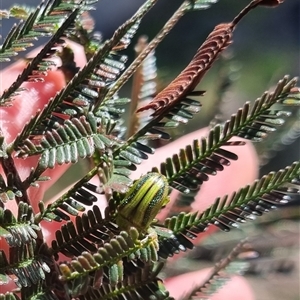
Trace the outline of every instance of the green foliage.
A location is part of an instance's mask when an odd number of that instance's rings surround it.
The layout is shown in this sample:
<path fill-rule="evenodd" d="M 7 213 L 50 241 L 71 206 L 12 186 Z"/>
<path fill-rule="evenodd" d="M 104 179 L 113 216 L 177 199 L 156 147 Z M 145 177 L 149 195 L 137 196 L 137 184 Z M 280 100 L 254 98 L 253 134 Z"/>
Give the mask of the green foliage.
<path fill-rule="evenodd" d="M 208 175 L 215 175 L 217 171 L 221 171 L 230 164 L 230 160 L 237 160 L 238 158 L 235 154 L 220 147 L 225 146 L 236 146 L 244 144 L 244 142 L 234 142 L 228 140 L 236 135 L 253 141 L 258 142 L 267 137 L 268 133 L 275 131 L 277 126 L 282 125 L 284 121 L 283 117 L 287 117 L 291 113 L 280 110 L 272 109 L 273 104 L 282 102 L 291 96 L 290 91 L 296 84 L 296 79 L 288 81 L 288 77 L 284 77 L 278 84 L 274 92 L 270 93 L 265 92 L 262 97 L 256 100 L 250 112 L 250 103 L 246 103 L 236 114 L 232 115 L 230 120 L 221 125 L 217 125 L 208 132 L 208 137 L 201 140 L 194 140 L 193 144 L 189 145 L 178 154 L 174 154 L 172 158 L 168 158 L 165 163 L 162 163 L 159 172 L 168 177 L 170 185 L 180 191 L 186 193 L 191 189 L 197 189 L 199 184 L 201 184 L 208 179 Z M 154 171 L 159 171 L 155 168 Z"/>
<path fill-rule="evenodd" d="M 150 43 L 143 38 L 135 58 L 127 68 L 127 57 L 122 51 L 128 47 L 144 17 L 159 0 L 147 0 L 132 17 L 118 28 L 110 39 L 103 41 L 97 37 L 92 26 L 86 26 L 86 16 L 97 0 L 68 1 L 50 0 L 33 9 L 16 5 L 0 14 L 1 18 L 18 18 L 24 21 L 13 27 L 0 48 L 0 61 L 10 61 L 13 56 L 23 60 L 20 53 L 33 46 L 39 37 L 46 36 L 50 39 L 35 57 L 29 60 L 22 72 L 0 97 L 0 109 L 13 109 L 16 98 L 27 92 L 21 84 L 42 82 L 49 71 L 64 72 L 66 84 L 48 103 L 31 118 L 9 145 L 6 136 L 0 136 L 0 237 L 6 241 L 9 251 L 0 250 L 0 283 L 7 284 L 13 277 L 19 289 L 0 295 L 3 300 L 26 299 L 56 300 L 73 298 L 82 300 L 105 299 L 172 299 L 159 277 L 167 259 L 177 253 L 194 248 L 193 240 L 212 224 L 226 231 L 297 198 L 300 192 L 300 163 L 296 162 L 282 170 L 272 172 L 228 196 L 216 199 L 214 204 L 203 212 L 189 212 L 190 206 L 203 183 L 229 166 L 231 161 L 240 159 L 234 152 L 235 147 L 242 147 L 249 141 L 262 142 L 282 124 L 293 119 L 291 112 L 299 107 L 300 92 L 296 85 L 298 79 L 286 76 L 278 82 L 273 92 L 266 92 L 252 104 L 247 103 L 226 121 L 211 128 L 207 136 L 192 141 L 145 175 L 133 182 L 131 172 L 156 151 L 153 142 L 171 139 L 170 129 L 187 123 L 200 111 L 201 103 L 192 97 L 203 96 L 205 92 L 197 90 L 197 86 L 218 57 L 232 42 L 233 31 L 244 16 L 257 6 L 278 6 L 281 0 L 254 0 L 230 22 L 218 25 L 208 36 L 185 69 L 165 88 L 157 94 L 155 81 L 156 71 L 154 50 L 182 17 L 190 12 L 209 8 L 216 0 L 185 0 Z M 89 170 L 80 180 L 50 204 L 39 203 L 39 212 L 33 212 L 34 202 L 42 200 L 31 198 L 30 187 L 50 178 L 44 173 L 61 165 L 76 164 L 81 159 L 87 162 Z M 190 298 L 205 290 L 210 296 L 227 280 L 217 276 L 238 256 L 239 245 L 215 270 L 210 279 L 201 286 L 196 286 L 186 298 Z M 66 38 L 82 45 L 87 59 L 86 65 L 81 69 L 76 66 L 73 50 L 67 45 Z M 37 157 L 37 165 L 28 167 L 29 173 L 26 178 L 21 178 L 15 161 L 29 156 Z M 53 240 L 46 244 L 42 223 L 46 222 L 64 222 L 56 232 Z M 155 219 L 158 213 L 167 204 L 180 209 L 178 214 L 160 222 Z M 132 99 L 119 97 L 118 91 L 134 73 Z M 168 196 L 173 188 L 189 196 L 184 204 L 180 203 L 180 196 L 170 205 Z M 132 100 L 132 126 L 127 130 L 123 116 L 128 104 Z M 98 206 L 100 199 L 108 203 L 103 213 Z M 89 180 L 97 176 L 100 182 L 97 186 Z M 61 57 L 61 66 L 57 66 L 55 56 Z M 17 212 L 7 206 L 16 203 Z M 246 141 L 234 141 L 234 137 L 242 137 Z M 70 260 L 61 261 L 62 254 Z M 232 151 L 222 148 L 230 145 Z"/>
<path fill-rule="evenodd" d="M 226 195 L 222 198 L 218 198 L 213 205 L 203 212 L 183 213 L 166 220 L 164 225 L 173 232 L 178 240 L 185 246 L 186 238 L 191 238 L 196 234 L 203 231 L 211 224 L 215 225 L 226 232 L 233 228 L 238 227 L 238 223 L 243 223 L 250 220 L 254 220 L 256 216 L 260 216 L 265 213 L 275 208 L 279 205 L 285 204 L 297 198 L 299 191 L 298 187 L 300 172 L 300 163 L 297 162 L 283 170 L 278 171 L 277 173 L 273 172 L 263 177 L 259 180 L 255 181 L 253 185 L 242 188 L 231 196 Z M 167 242 L 164 236 L 161 243 L 166 244 Z M 172 255 L 171 251 L 169 254 Z"/>

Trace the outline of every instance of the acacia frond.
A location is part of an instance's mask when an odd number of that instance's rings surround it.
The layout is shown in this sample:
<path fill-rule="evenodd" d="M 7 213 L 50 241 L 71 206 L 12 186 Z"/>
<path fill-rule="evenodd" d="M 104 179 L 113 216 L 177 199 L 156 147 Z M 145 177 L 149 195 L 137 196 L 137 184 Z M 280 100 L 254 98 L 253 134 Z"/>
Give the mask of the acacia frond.
<path fill-rule="evenodd" d="M 0 208 L 0 236 L 4 237 L 10 247 L 19 247 L 32 241 L 32 240 L 37 238 L 37 233 L 35 232 L 41 230 L 37 225 L 33 224 L 34 218 L 33 212 L 31 207 L 25 203 L 21 202 L 18 205 L 18 218 L 16 219 L 11 211 L 7 209 Z"/>
<path fill-rule="evenodd" d="M 199 0 L 195 1 L 187 0 L 182 3 L 182 4 L 165 24 L 159 32 L 148 45 L 131 64 L 110 89 L 106 96 L 106 100 L 112 98 L 136 71 L 137 69 L 148 55 L 157 47 L 173 28 L 181 18 L 188 12 L 194 10 L 201 9 L 205 9 L 209 7 L 213 4 L 217 2 L 216 0 Z"/>
<path fill-rule="evenodd" d="M 98 247 L 103 245 L 105 242 L 109 241 L 110 237 L 116 234 L 116 231 L 118 231 L 117 227 L 109 222 L 109 220 L 103 219 L 100 210 L 97 206 L 93 206 L 92 210 L 89 210 L 85 215 L 85 213 L 81 216 L 77 216 L 75 220 L 75 225 L 72 221 L 62 226 L 60 230 L 56 231 L 56 240 L 52 240 L 52 253 L 58 260 L 58 253 L 61 253 L 68 257 L 78 256 L 85 251 L 89 251 L 91 253 L 95 253 Z"/>
<path fill-rule="evenodd" d="M 89 61 L 83 69 L 79 71 L 67 85 L 53 98 L 49 102 L 42 111 L 37 113 L 24 128 L 17 138 L 18 143 L 21 143 L 31 135 L 40 135 L 41 130 L 45 131 L 57 122 L 61 124 L 65 119 L 74 116 L 78 117 L 93 109 L 96 101 L 99 99 L 98 88 L 101 87 L 103 82 L 101 76 L 109 76 L 114 73 L 114 70 L 117 66 L 115 62 L 111 62 L 110 56 L 112 51 L 116 50 L 116 47 L 124 47 L 124 43 L 128 43 L 128 39 L 124 42 L 123 40 L 129 33 L 132 37 L 132 26 L 136 30 L 135 26 L 145 14 L 145 9 L 140 9 L 137 14 L 118 28 L 111 39 L 105 42 L 102 46 Z M 102 66 L 105 70 L 101 71 Z M 100 76 L 96 74 L 100 72 Z M 148 1 L 151 3 L 154 1 Z"/>
<path fill-rule="evenodd" d="M 84 211 L 86 206 L 90 206 L 97 201 L 97 197 L 92 193 L 98 193 L 99 191 L 98 187 L 90 183 L 81 181 L 79 184 L 75 184 L 75 186 L 57 200 L 50 204 L 45 208 L 42 202 L 39 203 L 40 210 L 41 212 L 36 217 L 37 222 L 42 219 L 49 221 L 53 221 L 52 220 L 60 222 L 63 220 L 67 221 L 70 220 L 70 215 L 77 216 L 79 211 Z"/>
<path fill-rule="evenodd" d="M 119 53 L 129 45 L 143 17 L 158 0 L 145 0 L 133 17 L 118 28 L 112 38 L 104 42 L 92 32 L 94 25 L 84 24 L 86 14 L 98 0 L 43 0 L 40 6 L 34 10 L 17 7 L 5 12 L 0 12 L 0 16 L 21 18 L 25 21 L 12 28 L 0 50 L 0 61 L 7 61 L 33 45 L 39 37 L 49 36 L 49 41 L 36 57 L 28 59 L 28 64 L 16 80 L 0 97 L 0 104 L 9 105 L 10 100 L 24 90 L 20 86 L 27 81 L 33 89 L 36 82 L 42 81 L 52 67 L 65 75 L 64 86 L 24 127 L 10 145 L 6 145 L 4 136 L 0 133 L 0 173 L 0 239 L 4 238 L 9 250 L 0 249 L 0 284 L 15 280 L 19 291 L 0 295 L 0 300 L 49 300 L 146 299 L 172 299 L 157 276 L 164 265 L 157 261 L 193 247 L 192 239 L 212 224 L 226 231 L 293 199 L 300 195 L 300 161 L 276 173 L 272 173 L 241 189 L 230 197 L 225 196 L 204 212 L 182 213 L 160 224 L 154 219 L 158 210 L 168 202 L 171 187 L 180 191 L 196 193 L 203 182 L 239 157 L 220 147 L 245 143 L 228 141 L 235 135 L 254 141 L 259 141 L 283 122 L 282 118 L 290 114 L 277 108 L 273 109 L 272 104 L 299 106 L 299 89 L 294 89 L 295 81 L 285 78 L 278 84 L 274 93 L 267 93 L 255 102 L 252 109 L 248 103 L 225 124 L 212 129 L 207 137 L 196 141 L 162 164 L 161 170 L 154 169 L 155 174 L 148 174 L 127 193 L 132 183 L 129 173 L 155 150 L 147 145 L 149 139 L 166 139 L 170 137 L 166 130 L 186 123 L 200 110 L 201 104 L 189 97 L 204 95 L 202 91 L 194 90 L 220 53 L 231 43 L 232 33 L 238 22 L 253 8 L 259 5 L 276 6 L 284 0 L 253 0 L 231 23 L 218 25 L 208 37 L 185 70 L 148 104 L 137 111 L 155 110 L 140 130 L 133 130 L 124 141 L 124 129 L 121 118 L 129 99 L 119 98 L 117 92 L 134 72 L 140 77 L 138 67 L 145 59 L 171 30 L 181 17 L 191 11 L 207 8 L 218 0 L 182 0 L 178 9 L 157 35 L 125 71 L 127 56 Z M 49 205 L 39 202 L 39 214 L 33 214 L 30 204 L 36 197 L 27 190 L 38 181 L 47 179 L 43 172 L 58 165 L 78 162 L 80 158 L 92 158 L 95 167 L 63 195 Z M 65 36 L 82 44 L 88 63 L 81 69 L 76 66 L 74 54 L 64 41 Z M 66 221 L 56 233 L 50 248 L 44 241 L 42 221 Z M 30 161 L 20 166 L 14 162 L 14 153 L 17 158 L 38 155 L 37 168 L 31 168 L 28 177 L 23 179 Z M 133 91 L 136 98 L 153 95 L 152 87 L 144 93 L 145 85 Z M 210 279 L 214 281 L 229 262 L 230 257 L 217 267 Z M 101 196 L 107 205 L 104 216 L 96 204 Z M 5 208 L 12 200 L 18 205 L 17 215 Z M 94 185 L 88 182 L 97 174 L 101 184 Z M 61 254 L 73 259 L 62 263 L 59 259 Z M 58 55 L 62 64 L 59 68 L 52 58 Z M 7 125 L 13 122 L 4 123 L 4 134 L 12 133 Z M 221 275 L 216 281 L 218 285 L 224 281 Z M 87 213 L 77 215 L 89 206 Z M 203 289 L 196 286 L 195 294 Z M 72 223 L 69 216 L 77 216 Z M 138 210 L 131 209 L 137 204 Z"/>
<path fill-rule="evenodd" d="M 256 1 L 252 1 L 249 5 L 236 16 L 232 22 L 228 23 L 220 24 L 214 28 L 214 29 L 206 39 L 186 68 L 162 91 L 147 105 L 138 109 L 137 112 L 139 112 L 150 109 L 154 111 L 151 115 L 156 116 L 166 112 L 170 112 L 172 108 L 179 104 L 183 100 L 194 90 L 210 67 L 220 54 L 223 51 L 230 45 L 233 32 L 237 24 L 250 10 L 256 6 L 255 3 Z M 195 5 L 200 7 L 202 1 L 197 1 L 191 6 Z"/>
<path fill-rule="evenodd" d="M 170 300 L 175 298 L 170 297 L 168 293 L 163 285 L 161 280 L 157 277 L 163 266 L 163 264 L 161 263 L 151 266 L 145 266 L 145 268 L 139 269 L 134 273 L 125 278 L 123 281 L 116 286 L 112 286 L 108 284 L 103 285 L 100 289 L 96 290 L 90 287 L 85 294 L 78 297 L 79 300 L 88 300 L 109 299 L 113 299 L 116 297 L 127 299 L 147 299 Z"/>
<path fill-rule="evenodd" d="M 164 139 L 168 139 L 170 138 L 169 134 L 164 131 L 166 128 L 170 128 L 178 126 L 180 122 L 186 123 L 188 119 L 192 119 L 192 114 L 197 113 L 200 105 L 198 101 L 193 100 L 189 99 L 185 99 L 182 103 L 183 103 L 180 108 L 174 108 L 174 115 L 172 114 L 164 116 L 159 116 L 155 118 L 142 128 L 135 134 L 122 144 L 113 151 L 114 160 L 122 161 L 126 161 L 128 162 L 127 166 L 124 162 L 124 166 L 130 170 L 136 170 L 136 165 L 140 164 L 143 160 L 148 159 L 148 154 L 154 154 L 154 149 L 145 144 L 148 140 Z M 163 117 L 169 118 L 171 120 L 166 122 L 160 122 Z"/>
<path fill-rule="evenodd" d="M 132 180 L 130 177 L 131 171 L 136 169 L 136 164 L 140 164 L 143 160 L 148 158 L 148 154 L 153 154 L 155 150 L 141 142 L 132 142 L 131 144 L 120 151 L 119 155 L 116 155 L 113 151 L 112 155 L 113 157 L 102 157 L 94 159 L 97 164 L 85 177 L 76 184 L 77 188 L 78 188 L 90 180 L 94 176 L 95 176 L 97 173 L 101 181 L 102 192 L 110 194 L 114 191 L 121 193 L 125 193 L 128 189 L 128 187 L 132 184 Z"/>
<path fill-rule="evenodd" d="M 284 111 L 271 110 L 272 105 L 279 101 L 288 97 L 292 88 L 296 85 L 296 78 L 289 80 L 287 76 L 278 82 L 277 86 L 274 92 L 265 92 L 261 98 L 257 99 L 250 111 L 250 104 L 246 103 L 236 114 L 232 115 L 230 120 L 226 121 L 222 127 L 218 125 L 211 129 L 207 137 L 200 140 L 194 140 L 192 145 L 187 145 L 185 149 L 181 149 L 179 154 L 175 154 L 170 158 L 168 158 L 160 165 L 159 172 L 167 177 L 171 186 L 182 192 L 187 193 L 191 190 L 197 189 L 203 182 L 209 179 L 208 175 L 215 175 L 217 171 L 222 171 L 224 167 L 230 165 L 230 160 L 237 160 L 238 156 L 230 151 L 220 148 L 223 146 L 233 146 L 246 144 L 241 141 L 231 142 L 228 140 L 236 135 L 253 141 L 260 141 L 268 135 L 268 133 L 275 131 L 276 127 L 284 123 L 283 117 L 288 117 L 290 114 Z M 158 172 L 156 167 L 151 171 Z"/>
<path fill-rule="evenodd" d="M 23 145 L 19 145 L 18 155 L 22 157 L 30 155 L 35 155 L 41 153 L 37 167 L 32 170 L 28 178 L 24 181 L 24 185 L 28 187 L 38 181 L 44 181 L 40 176 L 47 168 L 54 168 L 56 164 L 60 165 L 70 163 L 76 163 L 79 158 L 84 158 L 93 156 L 96 153 L 102 157 L 108 148 L 109 149 L 117 142 L 109 135 L 115 126 L 109 120 L 107 124 L 102 124 L 92 113 L 88 113 L 86 117 L 74 118 L 65 121 L 63 125 L 57 123 L 53 125 L 53 129 L 48 131 L 43 134 L 36 133 L 36 135 L 32 135 L 24 141 Z M 101 162 L 98 169 L 99 172 L 108 166 L 104 165 L 101 169 L 103 162 L 100 158 Z M 18 137 L 16 141 L 16 145 L 18 141 Z M 105 172 L 109 174 L 112 172 Z"/>
<path fill-rule="evenodd" d="M 151 121 L 134 135 L 118 147 L 116 147 L 112 154 L 115 161 L 120 162 L 120 166 L 129 170 L 136 170 L 136 165 L 141 164 L 142 160 L 148 159 L 148 154 L 154 154 L 154 149 L 145 144 L 149 140 L 154 140 L 159 138 L 164 139 L 170 139 L 169 134 L 162 130 L 166 129 L 165 128 L 177 126 L 179 121 L 184 121 L 191 118 L 192 113 L 198 112 L 198 102 L 190 99 L 186 99 L 185 103 L 178 112 L 178 116 L 173 117 L 172 114 L 170 117 L 171 121 L 165 122 L 160 122 L 160 120 Z M 129 181 L 129 176 L 130 172 L 129 171 L 126 176 Z M 171 119 L 177 119 L 174 121 Z"/>
<path fill-rule="evenodd" d="M 89 89 L 85 92 L 85 85 L 88 75 L 92 76 L 94 68 L 105 60 L 112 48 L 118 44 L 120 40 L 131 27 L 135 20 L 131 19 L 117 30 L 111 40 L 107 41 L 82 70 L 79 71 L 68 84 L 65 88 L 64 88 L 53 98 L 49 102 L 42 111 L 37 113 L 25 126 L 17 138 L 17 142 L 21 143 L 31 135 L 40 135 L 40 131 L 42 128 L 46 130 L 56 123 L 63 123 L 66 118 L 70 118 L 72 116 L 80 116 L 84 114 L 86 110 L 90 110 L 93 105 L 90 101 L 99 94 Z M 83 98 L 87 99 L 87 103 L 81 100 L 76 91 L 79 87 L 80 92 L 81 91 L 90 98 Z M 61 116 L 65 114 L 65 118 Z"/>
<path fill-rule="evenodd" d="M 58 51 L 59 46 L 64 46 L 64 40 L 60 38 L 65 35 L 67 30 L 73 23 L 78 14 L 79 10 L 78 9 L 73 11 L 56 32 L 49 41 L 42 49 L 37 56 L 34 57 L 23 70 L 23 72 L 17 77 L 16 81 L 12 83 L 8 89 L 4 90 L 0 98 L 0 105 L 10 105 L 10 101 L 12 101 L 14 97 L 25 89 L 20 87 L 24 81 L 33 82 L 43 81 L 42 76 L 46 76 L 48 72 L 55 63 L 51 59 Z"/>
<path fill-rule="evenodd" d="M 159 129 L 152 127 L 163 127 L 178 126 L 178 121 L 173 122 L 174 117 L 170 116 L 171 120 L 170 122 L 162 123 L 158 121 L 153 124 L 148 125 L 144 128 L 143 132 L 140 132 L 137 138 L 134 137 L 127 143 L 116 150 L 113 155 L 115 161 L 121 162 L 120 167 L 126 165 L 126 168 L 131 169 L 135 169 L 135 164 L 139 164 L 143 159 L 147 159 L 147 154 L 151 154 L 155 151 L 143 143 L 143 140 L 147 139 L 164 138 L 169 138 L 169 135 Z M 178 109 L 177 113 L 179 116 L 175 117 L 175 119 L 184 122 L 192 116 L 192 113 L 195 113 L 199 111 L 199 104 L 197 101 L 186 99 L 182 106 Z M 109 116 L 109 109 L 114 113 L 116 113 L 115 103 L 115 99 L 108 99 L 105 101 L 103 101 L 103 105 L 99 107 L 96 113 L 102 117 Z M 121 175 L 124 183 L 126 181 L 124 187 L 129 185 L 132 181 L 127 177 L 129 176 L 128 172 L 124 175 L 123 171 Z M 115 178 L 120 179 L 118 175 L 121 172 L 121 168 L 118 169 L 120 170 L 113 174 Z M 93 176 L 97 173 L 97 166 L 89 173 Z M 34 118 L 31 123 L 33 124 L 38 122 Z M 120 117 L 119 116 L 120 112 L 118 110 L 116 118 Z M 102 108 L 104 108 L 103 113 L 101 111 Z M 31 127 L 29 123 L 28 128 Z M 117 181 L 111 180 L 115 183 Z M 76 77 L 74 78 L 78 77 L 79 73 Z"/>
<path fill-rule="evenodd" d="M 63 121 L 65 122 L 61 125 L 57 123 L 52 126 L 52 130 L 47 131 L 43 133 L 42 129 L 37 128 L 37 131 L 33 132 L 31 136 L 25 140 L 23 144 L 18 144 L 19 138 L 16 139 L 14 144 L 18 157 L 25 157 L 33 155 L 42 154 L 39 164 L 39 168 L 53 168 L 55 164 L 76 163 L 80 157 L 81 158 L 91 157 L 96 150 L 103 152 L 114 144 L 113 140 L 108 135 L 114 125 L 110 124 L 101 124 L 97 118 L 92 113 L 88 113 L 87 116 L 82 116 L 79 118 L 73 118 Z"/>
<path fill-rule="evenodd" d="M 48 36 L 55 32 L 63 22 L 76 8 L 80 7 L 80 4 L 76 3 L 69 3 L 69 1 L 63 0 L 59 1 L 45 1 L 27 16 L 27 20 L 23 23 L 22 22 L 12 28 L 3 43 L 0 50 L 0 61 L 10 61 L 10 57 L 16 56 L 21 51 L 25 51 L 28 47 L 32 47 L 34 45 L 33 41 L 37 40 L 39 37 Z"/>
<path fill-rule="evenodd" d="M 143 156 L 147 157 L 145 153 L 152 153 L 148 146 L 143 146 L 147 151 L 136 149 L 135 144 L 141 142 L 146 139 L 168 139 L 169 135 L 164 130 L 169 127 L 175 127 L 182 123 L 187 123 L 192 116 L 199 111 L 200 103 L 186 97 L 196 95 L 202 95 L 203 92 L 193 91 L 200 80 L 217 57 L 229 44 L 231 40 L 232 32 L 240 19 L 250 10 L 257 5 L 254 2 L 247 6 L 231 23 L 218 25 L 199 49 L 195 56 L 185 70 L 169 85 L 161 92 L 147 105 L 137 110 L 140 112 L 149 109 L 154 109 L 153 118 L 149 123 L 132 136 L 120 147 L 114 150 L 113 155 L 115 159 L 123 158 L 129 161 L 134 165 L 140 163 Z M 221 164 L 228 164 L 227 155 L 220 157 L 215 154 L 218 167 L 223 168 Z M 186 192 L 188 191 L 187 187 L 171 182 L 172 186 Z M 194 177 L 192 181 L 193 188 L 198 184 Z M 209 165 L 208 172 L 215 172 L 215 166 L 212 171 Z M 214 138 L 217 140 L 221 138 L 217 134 Z M 169 119 L 167 122 L 161 122 L 164 118 Z M 213 140 L 210 141 L 209 147 L 214 144 Z M 246 109 L 245 107 L 244 118 L 246 114 Z M 132 148 L 132 152 L 127 150 Z M 130 158 L 127 159 L 126 155 Z"/>
<path fill-rule="evenodd" d="M 228 231 L 232 228 L 239 227 L 238 223 L 243 223 L 247 220 L 254 220 L 256 216 L 260 216 L 265 213 L 275 208 L 279 205 L 283 205 L 292 201 L 295 197 L 299 196 L 300 190 L 300 162 L 296 162 L 290 166 L 277 172 L 272 172 L 258 180 L 234 193 L 230 196 L 227 195 L 222 198 L 218 198 L 213 205 L 203 212 L 185 213 L 181 213 L 177 216 L 166 219 L 164 226 L 173 232 L 175 236 L 168 239 L 160 238 L 160 244 L 159 255 L 166 252 L 173 256 L 174 250 L 170 251 L 169 244 L 176 245 L 176 251 L 180 250 L 178 243 L 187 248 L 191 246 L 189 239 L 192 239 L 205 230 L 211 224 L 215 225 L 224 231 Z"/>
<path fill-rule="evenodd" d="M 116 235 L 101 247 L 98 248 L 96 253 L 93 254 L 86 251 L 82 252 L 77 258 L 68 263 L 62 264 L 60 265 L 61 277 L 62 280 L 68 283 L 71 294 L 75 296 L 84 294 L 89 286 L 91 286 L 95 289 L 99 289 L 104 282 L 114 286 L 123 280 L 123 277 L 131 274 L 133 270 L 137 269 L 138 265 L 142 266 L 146 263 L 157 260 L 157 252 L 158 246 L 156 237 L 149 235 L 140 241 L 139 237 L 139 233 L 135 228 L 131 228 L 128 232 L 122 231 L 117 235 Z"/>
<path fill-rule="evenodd" d="M 26 244 L 19 247 L 10 248 L 9 261 L 7 259 L 6 255 L 2 249 L 0 252 L 0 276 L 8 281 L 8 276 L 11 274 L 15 275 L 17 279 L 16 284 L 20 287 L 25 287 L 30 286 L 39 282 L 39 280 L 44 280 L 46 277 L 46 273 L 50 273 L 50 269 L 48 265 L 42 258 L 37 256 L 36 244 L 33 239 L 32 241 Z"/>
<path fill-rule="evenodd" d="M 110 194 L 111 189 L 121 192 L 125 192 L 132 181 L 128 179 L 128 174 L 124 172 L 122 162 L 115 161 L 115 167 L 110 156 L 103 155 L 100 160 L 101 162 L 92 170 L 64 194 L 45 208 L 43 203 L 40 201 L 40 213 L 35 217 L 37 224 L 42 218 L 49 221 L 53 220 L 57 221 L 68 220 L 70 219 L 69 214 L 76 216 L 79 211 L 84 211 L 86 206 L 90 206 L 98 200 L 94 193 L 101 194 L 106 193 Z M 88 182 L 98 172 L 99 176 L 102 181 L 102 185 L 99 187 Z M 115 168 L 115 174 L 113 174 L 114 166 Z M 117 169 L 119 165 L 120 170 Z"/>
<path fill-rule="evenodd" d="M 139 112 L 150 109 L 155 111 L 151 114 L 154 116 L 161 114 L 165 111 L 169 111 L 173 107 L 188 96 L 190 92 L 192 92 L 211 65 L 221 52 L 224 49 L 230 44 L 232 35 L 231 24 L 222 24 L 215 28 L 205 41 L 187 67 L 161 92 L 147 105 L 138 109 L 137 112 Z"/>

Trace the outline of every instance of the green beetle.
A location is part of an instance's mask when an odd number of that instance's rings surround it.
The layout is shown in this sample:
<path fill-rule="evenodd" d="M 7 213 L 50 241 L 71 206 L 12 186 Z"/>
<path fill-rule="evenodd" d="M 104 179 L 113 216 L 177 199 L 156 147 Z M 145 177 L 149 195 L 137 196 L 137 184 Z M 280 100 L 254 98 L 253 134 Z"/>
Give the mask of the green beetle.
<path fill-rule="evenodd" d="M 124 230 L 128 230 L 132 226 L 136 227 L 141 233 L 145 233 L 162 207 L 164 207 L 169 201 L 169 186 L 166 177 L 158 173 L 148 173 L 135 182 L 133 186 L 129 190 L 117 208 L 117 212 L 116 221 L 119 227 Z"/>

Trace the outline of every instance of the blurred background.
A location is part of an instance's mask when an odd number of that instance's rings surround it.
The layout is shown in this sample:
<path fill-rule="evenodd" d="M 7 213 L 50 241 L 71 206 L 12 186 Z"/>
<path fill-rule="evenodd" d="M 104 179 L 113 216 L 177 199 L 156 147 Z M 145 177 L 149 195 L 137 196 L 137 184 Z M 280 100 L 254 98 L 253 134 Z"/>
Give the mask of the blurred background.
<path fill-rule="evenodd" d="M 281 6 L 275 9 L 260 7 L 248 15 L 239 25 L 234 34 L 234 42 L 226 53 L 212 68 L 197 89 L 207 91 L 205 97 L 200 99 L 204 109 L 186 126 L 182 126 L 174 134 L 178 136 L 208 125 L 221 108 L 222 118 L 227 118 L 246 102 L 255 100 L 265 91 L 273 87 L 286 73 L 293 77 L 299 75 L 300 33 L 300 0 L 286 0 Z M 261 259 L 253 263 L 247 277 L 252 285 L 259 300 L 288 299 L 299 299 L 299 206 L 297 205 L 273 212 L 253 225 L 244 226 L 242 230 L 224 234 L 215 235 L 196 248 L 184 262 L 179 262 L 169 269 L 169 275 L 172 275 L 210 265 L 222 255 L 226 255 L 226 249 L 231 250 L 244 235 L 252 236 L 261 254 Z M 188 63 L 206 37 L 217 24 L 230 21 L 249 1 L 220 0 L 208 10 L 192 12 L 185 15 L 155 51 L 158 71 L 157 82 L 160 89 L 166 86 Z M 285 167 L 300 158 L 300 116 L 296 114 L 283 132 L 293 127 L 292 138 L 288 139 L 284 147 L 278 146 L 282 144 L 279 139 L 277 147 L 272 137 L 268 142 L 256 146 L 262 160 L 261 175 Z M 117 27 L 130 17 L 144 1 L 138 0 L 100 0 L 96 6 L 97 10 L 90 12 L 96 23 L 96 30 L 101 32 L 104 39 L 109 38 Z M 126 51 L 130 62 L 134 56 L 133 48 L 139 35 L 147 34 L 151 40 L 172 14 L 181 4 L 183 0 L 160 0 L 150 13 L 145 17 L 131 46 Z M 1 37 L 5 37 L 14 20 L 4 20 L 0 29 Z M 227 85 L 222 104 L 220 104 L 218 90 L 223 79 Z M 70 171 L 66 173 L 65 180 L 58 183 L 64 186 L 75 180 Z M 121 96 L 130 97 L 131 81 L 120 92 Z M 9 8 L 13 2 L 5 0 L 0 2 L 0 9 Z M 17 3 L 35 6 L 41 2 L 34 0 L 23 1 Z M 275 222 L 277 218 L 282 220 Z M 58 185 L 58 190 L 62 187 Z"/>

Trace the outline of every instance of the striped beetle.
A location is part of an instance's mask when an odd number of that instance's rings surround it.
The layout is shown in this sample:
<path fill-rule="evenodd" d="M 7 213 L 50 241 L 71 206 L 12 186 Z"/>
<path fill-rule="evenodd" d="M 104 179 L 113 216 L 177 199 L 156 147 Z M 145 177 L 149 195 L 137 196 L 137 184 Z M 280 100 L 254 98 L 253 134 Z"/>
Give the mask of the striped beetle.
<path fill-rule="evenodd" d="M 158 173 L 148 173 L 137 180 L 129 190 L 117 208 L 118 212 L 116 217 L 116 221 L 119 227 L 124 230 L 128 230 L 132 226 L 136 227 L 141 233 L 147 231 L 147 230 L 162 207 L 164 207 L 169 201 L 169 186 L 166 177 Z"/>

